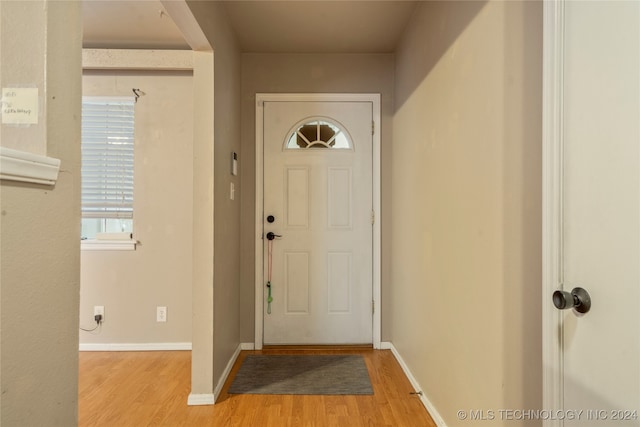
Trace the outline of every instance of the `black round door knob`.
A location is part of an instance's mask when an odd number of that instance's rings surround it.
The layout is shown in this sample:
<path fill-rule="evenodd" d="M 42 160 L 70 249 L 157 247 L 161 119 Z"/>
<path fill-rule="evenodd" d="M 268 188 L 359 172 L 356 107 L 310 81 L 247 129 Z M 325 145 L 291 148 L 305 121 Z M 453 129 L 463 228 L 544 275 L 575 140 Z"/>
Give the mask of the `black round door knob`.
<path fill-rule="evenodd" d="M 272 223 L 275 221 L 275 217 L 273 215 L 269 215 L 268 217 L 267 215 L 267 222 Z"/>
<path fill-rule="evenodd" d="M 559 290 L 555 291 L 552 296 L 554 305 L 557 308 L 563 310 L 572 308 L 581 313 L 587 313 L 591 307 L 591 301 L 590 296 L 586 290 L 580 287 L 576 287 L 570 292 Z"/>

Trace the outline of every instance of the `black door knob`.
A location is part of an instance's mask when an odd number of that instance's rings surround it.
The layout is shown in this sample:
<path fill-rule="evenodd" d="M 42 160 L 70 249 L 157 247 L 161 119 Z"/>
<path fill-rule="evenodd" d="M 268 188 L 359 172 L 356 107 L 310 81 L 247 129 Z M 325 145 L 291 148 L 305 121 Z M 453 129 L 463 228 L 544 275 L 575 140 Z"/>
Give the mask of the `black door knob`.
<path fill-rule="evenodd" d="M 574 308 L 578 313 L 587 313 L 591 307 L 591 301 L 590 296 L 586 290 L 580 287 L 576 287 L 570 292 L 558 290 L 553 293 L 553 302 L 555 307 L 562 310 Z"/>

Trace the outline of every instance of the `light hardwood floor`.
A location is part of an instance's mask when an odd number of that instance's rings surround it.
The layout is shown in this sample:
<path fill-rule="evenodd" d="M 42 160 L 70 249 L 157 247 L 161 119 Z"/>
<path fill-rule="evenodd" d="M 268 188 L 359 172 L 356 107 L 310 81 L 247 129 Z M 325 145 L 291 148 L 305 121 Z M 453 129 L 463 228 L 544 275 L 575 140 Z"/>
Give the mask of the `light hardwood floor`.
<path fill-rule="evenodd" d="M 413 427 L 437 427 L 416 395 L 411 395 L 412 387 L 390 351 L 366 349 L 324 349 L 304 350 L 280 348 L 258 351 L 243 351 L 236 362 L 216 404 L 211 406 L 186 406 L 190 388 L 191 353 L 187 351 L 155 352 L 81 352 L 79 378 L 79 427 L 97 426 L 119 427 L 130 426 L 190 426 L 287 427 L 362 427 L 366 426 Z M 226 391 L 246 354 L 297 354 L 301 353 L 324 354 L 363 354 L 375 394 L 371 396 L 329 396 L 229 395 Z"/>

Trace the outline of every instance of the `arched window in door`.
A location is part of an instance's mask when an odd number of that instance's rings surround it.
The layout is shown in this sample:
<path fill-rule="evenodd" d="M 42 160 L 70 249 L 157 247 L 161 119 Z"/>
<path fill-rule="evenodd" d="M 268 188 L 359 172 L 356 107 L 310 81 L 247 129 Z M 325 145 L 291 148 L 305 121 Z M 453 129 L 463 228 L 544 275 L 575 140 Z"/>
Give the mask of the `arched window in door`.
<path fill-rule="evenodd" d="M 340 149 L 353 150 L 353 145 L 351 139 L 347 131 L 337 122 L 325 117 L 317 117 L 315 118 L 307 119 L 295 125 L 289 133 L 285 143 L 285 150 L 310 149 L 314 149 L 318 148 L 325 149 Z"/>

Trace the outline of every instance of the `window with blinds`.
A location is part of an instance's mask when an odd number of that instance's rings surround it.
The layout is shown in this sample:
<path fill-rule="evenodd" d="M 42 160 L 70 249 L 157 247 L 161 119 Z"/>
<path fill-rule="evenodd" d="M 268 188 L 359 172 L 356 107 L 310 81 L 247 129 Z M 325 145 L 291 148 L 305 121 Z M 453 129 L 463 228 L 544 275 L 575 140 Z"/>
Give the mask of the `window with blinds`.
<path fill-rule="evenodd" d="M 82 112 L 82 226 L 82 238 L 91 239 L 102 233 L 119 233 L 132 231 L 134 184 L 134 99 L 129 97 L 83 97 Z"/>

